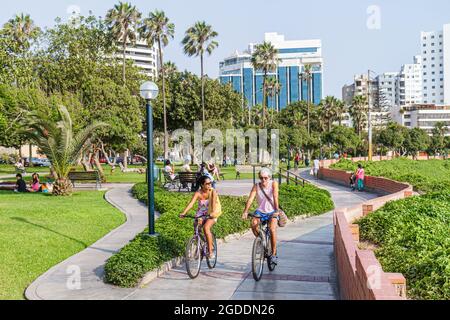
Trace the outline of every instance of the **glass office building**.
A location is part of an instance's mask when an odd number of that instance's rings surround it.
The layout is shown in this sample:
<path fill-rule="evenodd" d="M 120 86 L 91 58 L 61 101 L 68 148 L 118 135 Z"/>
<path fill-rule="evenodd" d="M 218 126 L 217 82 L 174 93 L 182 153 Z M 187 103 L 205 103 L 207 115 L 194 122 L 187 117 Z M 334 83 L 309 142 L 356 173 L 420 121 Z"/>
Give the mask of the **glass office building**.
<path fill-rule="evenodd" d="M 307 82 L 301 79 L 301 75 L 304 70 L 304 66 L 310 64 L 313 71 L 311 82 L 311 96 L 310 100 L 317 104 L 322 100 L 323 90 L 323 65 L 321 41 L 315 40 L 285 41 L 284 36 L 276 33 L 265 33 L 265 41 L 272 43 L 278 51 L 279 62 L 276 70 L 267 76 L 276 78 L 280 86 L 278 93 L 269 95 L 267 100 L 268 108 L 272 108 L 277 110 L 281 110 L 291 103 L 303 100 L 308 101 L 308 89 Z M 245 99 L 246 107 L 251 107 L 262 103 L 263 99 L 263 73 L 254 69 L 251 63 L 251 57 L 255 48 L 255 44 L 250 44 L 248 50 L 242 53 L 237 52 L 220 63 L 220 82 L 224 84 L 230 84 L 236 92 L 240 92 Z"/>

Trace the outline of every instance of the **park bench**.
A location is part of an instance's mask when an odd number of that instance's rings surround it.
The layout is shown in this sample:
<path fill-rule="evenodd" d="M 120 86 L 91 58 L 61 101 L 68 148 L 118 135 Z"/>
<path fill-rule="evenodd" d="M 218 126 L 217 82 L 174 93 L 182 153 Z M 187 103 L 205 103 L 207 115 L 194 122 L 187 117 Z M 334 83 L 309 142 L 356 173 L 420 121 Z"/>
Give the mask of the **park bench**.
<path fill-rule="evenodd" d="M 236 179 L 240 179 L 240 174 L 243 173 L 253 173 L 254 171 L 254 167 L 250 165 L 236 165 L 235 170 L 236 168 Z M 262 167 L 261 166 L 257 166 L 256 168 L 255 166 L 255 172 L 256 174 L 260 171 Z"/>
<path fill-rule="evenodd" d="M 94 171 L 82 172 L 70 171 L 68 177 L 69 179 L 72 183 L 73 187 L 75 187 L 75 181 L 95 181 L 96 183 L 96 188 L 98 189 L 102 187 L 101 184 L 101 180 L 98 171 Z"/>
<path fill-rule="evenodd" d="M 179 178 L 179 191 L 181 191 L 181 189 L 186 189 L 189 191 L 193 191 L 195 186 L 197 182 L 197 173 L 191 172 L 180 172 L 178 176 Z"/>
<path fill-rule="evenodd" d="M 179 183 L 180 181 L 178 176 L 176 176 L 173 180 L 171 177 L 169 173 L 164 171 L 163 170 L 164 178 L 164 182 L 163 187 L 167 189 L 174 188 L 179 188 Z"/>

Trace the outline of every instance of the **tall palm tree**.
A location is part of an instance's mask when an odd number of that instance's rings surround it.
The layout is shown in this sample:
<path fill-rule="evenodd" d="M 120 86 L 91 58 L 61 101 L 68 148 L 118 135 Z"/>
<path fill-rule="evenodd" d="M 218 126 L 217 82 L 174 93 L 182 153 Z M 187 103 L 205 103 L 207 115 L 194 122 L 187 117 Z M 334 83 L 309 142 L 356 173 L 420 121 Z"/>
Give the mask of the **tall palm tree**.
<path fill-rule="evenodd" d="M 212 29 L 212 26 L 207 24 L 204 20 L 197 22 L 185 32 L 185 36 L 182 41 L 184 48 L 184 53 L 190 56 L 200 56 L 201 68 L 201 94 L 202 104 L 203 122 L 206 120 L 205 115 L 205 97 L 204 90 L 205 92 L 204 83 L 204 55 L 206 51 L 210 56 L 214 49 L 218 47 L 218 42 L 212 39 L 217 38 L 218 33 Z"/>
<path fill-rule="evenodd" d="M 29 48 L 30 44 L 30 40 L 35 37 L 40 33 L 40 28 L 36 26 L 34 22 L 28 14 L 21 13 L 15 16 L 6 23 L 3 27 L 4 32 L 13 39 L 15 40 L 20 49 L 25 50 Z"/>
<path fill-rule="evenodd" d="M 70 170 L 76 163 L 96 129 L 107 125 L 99 122 L 91 124 L 74 135 L 72 120 L 66 106 L 58 106 L 59 120 L 56 122 L 45 115 L 36 112 L 30 113 L 25 121 L 28 129 L 23 132 L 47 157 L 51 163 L 52 167 L 52 171 L 56 174 L 56 179 L 53 190 L 53 194 L 58 195 L 70 195 L 72 191 L 72 186 L 68 176 Z"/>
<path fill-rule="evenodd" d="M 139 32 L 142 38 L 146 40 L 149 46 L 152 47 L 156 43 L 158 44 L 159 58 L 159 63 L 161 67 L 160 72 L 162 83 L 163 115 L 164 117 L 164 155 L 165 159 L 168 159 L 168 143 L 167 114 L 166 100 L 165 81 L 165 66 L 163 62 L 163 55 L 162 46 L 167 47 L 170 38 L 174 39 L 175 25 L 170 23 L 164 12 L 156 10 L 156 11 L 149 14 L 149 17 L 144 19 L 142 25 L 139 29 Z"/>
<path fill-rule="evenodd" d="M 266 110 L 267 102 L 266 85 L 268 73 L 276 70 L 277 65 L 280 60 L 278 57 L 278 50 L 269 42 L 266 41 L 261 44 L 257 45 L 253 54 L 252 55 L 251 62 L 255 71 L 262 70 L 263 74 L 263 84 L 262 88 L 263 92 L 263 100 L 262 109 L 263 113 L 262 120 L 262 125 L 264 128 L 264 121 Z"/>
<path fill-rule="evenodd" d="M 164 63 L 164 73 L 169 77 L 173 76 L 178 70 L 177 66 L 172 61 L 168 61 Z"/>
<path fill-rule="evenodd" d="M 268 96 L 272 99 L 273 99 L 273 108 L 275 108 L 276 104 L 276 98 L 281 90 L 281 85 L 279 82 L 275 77 L 271 77 L 267 80 L 266 85 L 266 91 Z M 279 112 L 279 110 L 277 107 L 276 111 Z"/>
<path fill-rule="evenodd" d="M 137 27 L 141 14 L 136 7 L 128 3 L 119 2 L 119 4 L 116 4 L 113 9 L 109 10 L 106 16 L 106 22 L 114 39 L 122 44 L 123 66 L 122 73 L 124 86 L 126 82 L 126 48 L 128 43 L 135 45 L 137 38 Z"/>
<path fill-rule="evenodd" d="M 306 64 L 302 73 L 300 74 L 302 81 L 306 81 L 307 85 L 307 118 L 308 136 L 310 133 L 310 104 L 312 101 L 312 95 L 311 91 L 312 85 L 311 86 L 312 76 L 312 64 Z"/>
<path fill-rule="evenodd" d="M 357 134 L 361 137 L 362 131 L 364 127 L 364 124 L 366 120 L 366 117 L 368 109 L 367 99 L 366 96 L 355 96 L 352 101 L 352 103 L 349 109 L 350 116 L 352 117 L 353 123 Z"/>
<path fill-rule="evenodd" d="M 347 113 L 347 108 L 345 104 L 342 100 L 337 99 L 335 108 L 336 112 L 337 120 L 338 118 L 339 126 L 343 125 L 342 124 L 343 115 L 346 111 Z"/>
<path fill-rule="evenodd" d="M 321 101 L 320 105 L 322 109 L 322 115 L 327 124 L 328 133 L 329 132 L 331 132 L 331 128 L 334 121 L 338 118 L 337 111 L 337 107 L 338 101 L 335 97 L 331 96 L 327 96 L 326 98 Z"/>

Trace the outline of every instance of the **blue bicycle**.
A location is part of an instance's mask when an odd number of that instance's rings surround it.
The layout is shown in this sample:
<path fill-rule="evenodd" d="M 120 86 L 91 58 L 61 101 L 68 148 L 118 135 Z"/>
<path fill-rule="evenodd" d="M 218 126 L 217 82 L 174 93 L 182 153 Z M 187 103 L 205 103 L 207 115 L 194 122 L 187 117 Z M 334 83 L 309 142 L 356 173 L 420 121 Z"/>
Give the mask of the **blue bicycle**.
<path fill-rule="evenodd" d="M 264 266 L 265 259 L 267 259 L 267 264 L 270 271 L 274 271 L 277 264 L 272 261 L 272 253 L 271 236 L 269 227 L 268 223 L 271 218 L 270 216 L 261 217 L 253 214 L 248 215 L 259 219 L 259 235 L 255 239 L 253 244 L 252 255 L 252 271 L 253 277 L 257 282 L 262 278 Z"/>
<path fill-rule="evenodd" d="M 189 240 L 186 246 L 185 255 L 185 259 L 186 269 L 188 274 L 191 279 L 194 279 L 198 277 L 201 267 L 201 262 L 205 256 L 206 258 L 207 264 L 210 269 L 214 269 L 216 265 L 217 261 L 217 244 L 215 235 L 212 232 L 213 242 L 213 258 L 210 258 L 208 254 L 208 247 L 205 236 L 203 232 L 203 225 L 205 221 L 211 217 L 207 216 L 203 218 L 203 224 L 200 225 L 197 217 L 186 217 L 195 220 L 194 236 Z"/>

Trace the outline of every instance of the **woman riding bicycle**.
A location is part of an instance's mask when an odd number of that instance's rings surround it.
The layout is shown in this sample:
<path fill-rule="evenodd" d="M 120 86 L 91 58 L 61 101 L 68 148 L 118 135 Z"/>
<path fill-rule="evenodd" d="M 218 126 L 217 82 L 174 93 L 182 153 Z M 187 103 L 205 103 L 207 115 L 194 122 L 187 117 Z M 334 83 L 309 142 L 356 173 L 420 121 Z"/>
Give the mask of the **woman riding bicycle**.
<path fill-rule="evenodd" d="M 208 218 L 208 212 L 215 212 L 214 206 L 218 205 L 219 200 L 217 192 L 212 188 L 212 183 L 210 178 L 206 176 L 202 176 L 199 180 L 200 190 L 195 193 L 190 202 L 180 216 L 180 218 L 184 218 L 188 212 L 192 209 L 196 201 L 198 200 L 198 209 L 195 217 L 196 217 L 199 224 L 203 226 L 204 232 L 208 246 L 208 255 L 210 259 L 214 259 L 214 250 L 210 250 L 213 248 L 213 243 L 212 234 L 211 230 L 213 226 L 217 221 L 218 219 Z"/>
<path fill-rule="evenodd" d="M 255 236 L 259 237 L 259 219 L 270 217 L 269 225 L 271 236 L 272 257 L 271 258 L 272 263 L 277 264 L 278 262 L 276 242 L 277 241 L 276 234 L 279 216 L 279 201 L 278 193 L 279 187 L 276 181 L 271 180 L 271 170 L 267 168 L 263 168 L 259 173 L 260 183 L 253 186 L 242 217 L 245 220 L 248 216 L 248 212 L 256 196 L 257 199 L 258 208 L 255 212 L 252 221 L 252 230 Z"/>

